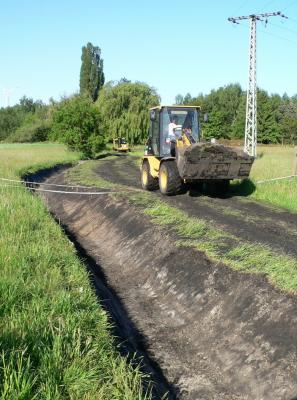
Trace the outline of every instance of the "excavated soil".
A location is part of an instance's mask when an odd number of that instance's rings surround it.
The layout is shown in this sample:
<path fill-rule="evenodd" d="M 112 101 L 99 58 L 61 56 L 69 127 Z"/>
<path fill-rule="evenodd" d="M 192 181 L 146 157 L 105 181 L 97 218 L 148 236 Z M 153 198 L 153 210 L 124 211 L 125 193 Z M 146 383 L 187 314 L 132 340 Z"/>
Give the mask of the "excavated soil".
<path fill-rule="evenodd" d="M 196 249 L 177 247 L 174 234 L 152 224 L 149 219 L 125 201 L 116 202 L 108 196 L 85 196 L 48 193 L 44 196 L 49 208 L 92 262 L 95 283 L 102 303 L 110 310 L 122 340 L 126 340 L 130 347 L 144 357 L 145 367 L 152 373 L 157 386 L 154 398 L 160 398 L 165 391 L 169 390 L 169 398 L 204 400 L 293 400 L 297 394 L 297 300 L 295 296 L 284 293 L 272 286 L 264 276 L 235 271 L 224 265 L 213 262 Z M 239 236 L 244 240 L 260 242 L 295 256 L 297 224 L 296 215 L 271 209 L 253 202 L 236 198 L 224 199 L 209 198 L 205 196 L 192 197 L 188 195 L 165 198 L 171 204 L 181 208 L 192 215 L 207 219 L 216 225 Z M 138 170 L 129 157 L 119 157 L 114 161 L 100 160 L 97 171 L 106 179 L 123 184 L 134 186 L 138 178 Z M 46 182 L 64 183 L 63 173 L 57 173 Z"/>
<path fill-rule="evenodd" d="M 265 206 L 257 202 L 241 197 L 220 198 L 207 196 L 197 192 L 192 192 L 181 195 L 165 198 L 158 191 L 156 194 L 173 206 L 175 206 L 187 212 L 190 216 L 194 216 L 205 219 L 215 224 L 215 226 L 233 234 L 245 240 L 266 244 L 274 249 L 297 256 L 297 215 L 283 210 Z M 113 160 L 102 160 L 97 167 L 97 172 L 107 180 L 124 185 L 140 188 L 139 170 L 131 158 L 132 157 L 117 157 Z"/>

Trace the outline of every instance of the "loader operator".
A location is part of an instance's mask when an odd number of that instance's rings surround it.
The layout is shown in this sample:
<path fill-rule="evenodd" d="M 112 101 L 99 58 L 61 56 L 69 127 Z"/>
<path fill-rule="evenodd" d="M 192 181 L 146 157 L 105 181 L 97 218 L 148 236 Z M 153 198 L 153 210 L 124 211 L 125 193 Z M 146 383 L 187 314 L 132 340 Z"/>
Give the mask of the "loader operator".
<path fill-rule="evenodd" d="M 179 137 L 176 133 L 176 128 L 178 128 L 179 127 L 178 122 L 178 117 L 175 115 L 174 115 L 171 120 L 171 121 L 168 126 L 168 134 L 170 141 L 170 152 L 171 156 L 175 157 L 176 153 L 176 141 Z"/>
<path fill-rule="evenodd" d="M 176 139 L 175 130 L 178 126 L 178 118 L 177 116 L 173 116 L 170 123 L 169 122 L 168 129 L 168 133 L 170 140 L 175 141 Z"/>

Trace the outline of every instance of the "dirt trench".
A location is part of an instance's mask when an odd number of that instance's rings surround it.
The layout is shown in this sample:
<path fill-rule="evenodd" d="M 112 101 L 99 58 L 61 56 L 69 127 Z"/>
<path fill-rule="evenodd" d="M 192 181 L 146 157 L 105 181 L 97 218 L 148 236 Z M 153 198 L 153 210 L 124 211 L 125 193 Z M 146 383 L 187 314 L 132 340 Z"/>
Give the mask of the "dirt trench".
<path fill-rule="evenodd" d="M 293 400 L 297 394 L 297 301 L 295 296 L 283 293 L 269 284 L 264 276 L 236 272 L 224 265 L 214 263 L 202 253 L 194 249 L 177 247 L 174 234 L 151 224 L 150 220 L 125 201 L 116 203 L 108 196 L 92 197 L 55 194 L 47 194 L 44 198 L 50 210 L 97 265 L 93 265 L 94 270 L 98 269 L 97 283 L 100 287 L 100 277 L 104 277 L 103 286 L 112 289 L 104 294 L 103 302 L 111 301 L 110 297 L 116 296 L 119 301 L 114 303 L 113 318 L 123 330 L 122 334 L 135 350 L 140 349 L 159 384 L 156 398 L 160 398 L 166 389 L 170 391 L 169 398 L 204 400 L 231 400 L 235 399 L 258 400 Z M 57 173 L 47 182 L 64 183 L 63 173 Z M 128 325 L 122 319 L 130 321 Z"/>

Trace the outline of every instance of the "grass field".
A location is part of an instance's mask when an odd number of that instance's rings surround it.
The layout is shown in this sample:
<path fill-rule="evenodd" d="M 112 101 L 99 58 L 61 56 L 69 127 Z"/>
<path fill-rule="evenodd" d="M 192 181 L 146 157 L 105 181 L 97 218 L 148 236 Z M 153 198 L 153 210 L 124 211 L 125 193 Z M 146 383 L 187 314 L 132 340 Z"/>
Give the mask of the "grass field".
<path fill-rule="evenodd" d="M 80 155 L 69 151 L 63 145 L 55 144 L 47 144 L 39 143 L 37 144 L 0 144 L 0 167 L 1 175 L 8 177 L 18 177 L 26 171 L 34 172 L 41 168 L 46 168 L 61 163 L 68 163 L 77 161 L 80 157 Z"/>
<path fill-rule="evenodd" d="M 0 341 L 1 345 L 0 362 L 0 398 L 4 400 L 20 399 L 24 400 L 41 399 L 88 399 L 109 400 L 121 399 L 130 400 L 150 398 L 150 394 L 144 394 L 142 388 L 143 377 L 138 368 L 134 368 L 119 354 L 116 342 L 112 336 L 107 316 L 99 304 L 90 286 L 88 275 L 75 253 L 73 246 L 59 227 L 50 216 L 39 198 L 28 193 L 24 187 L 10 188 L 6 187 L 0 182 Z M 44 144 L 42 145 L 0 145 L 0 177 L 19 178 L 20 172 L 78 160 L 78 154 L 68 152 L 63 146 Z"/>
<path fill-rule="evenodd" d="M 258 157 L 254 163 L 251 173 L 251 177 L 255 182 L 278 177 L 289 176 L 294 173 L 294 158 L 295 156 L 293 147 L 271 146 L 258 146 Z M 255 192 L 250 196 L 255 199 L 269 204 L 287 209 L 291 211 L 297 212 L 297 178 L 291 178 L 293 179 L 288 179 L 257 184 Z"/>
<path fill-rule="evenodd" d="M 294 147 L 284 146 L 258 146 L 257 150 L 258 154 L 257 158 L 252 168 L 251 177 L 257 181 L 262 180 L 278 177 L 292 175 L 293 171 L 294 151 Z"/>

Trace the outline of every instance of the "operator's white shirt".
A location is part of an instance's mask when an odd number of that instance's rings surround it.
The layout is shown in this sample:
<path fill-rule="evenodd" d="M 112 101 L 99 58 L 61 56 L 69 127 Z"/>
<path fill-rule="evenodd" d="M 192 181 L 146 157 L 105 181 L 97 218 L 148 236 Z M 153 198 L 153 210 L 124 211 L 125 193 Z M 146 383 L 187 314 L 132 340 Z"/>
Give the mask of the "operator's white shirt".
<path fill-rule="evenodd" d="M 171 122 L 170 124 L 169 122 L 168 129 L 168 133 L 170 138 L 175 138 L 175 134 L 174 129 L 178 127 L 178 125 L 173 122 Z"/>

